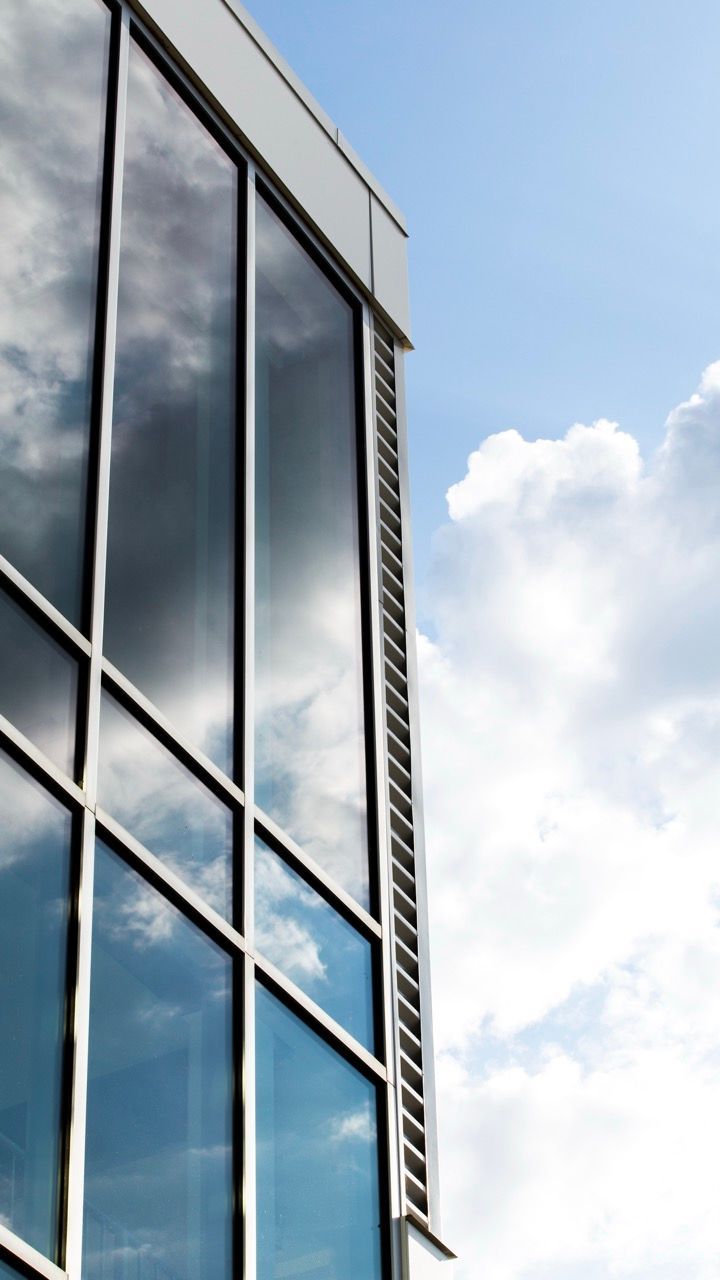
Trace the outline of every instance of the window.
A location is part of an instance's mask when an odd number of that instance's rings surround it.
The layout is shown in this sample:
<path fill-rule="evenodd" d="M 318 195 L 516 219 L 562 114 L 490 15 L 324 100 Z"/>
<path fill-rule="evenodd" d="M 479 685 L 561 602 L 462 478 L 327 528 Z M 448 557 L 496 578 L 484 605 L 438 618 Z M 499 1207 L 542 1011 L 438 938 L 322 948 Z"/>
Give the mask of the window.
<path fill-rule="evenodd" d="M 123 0 L 8 0 L 0 59 L 0 196 L 5 248 L 0 269 L 0 357 L 4 382 L 0 445 L 0 1277 L 36 1276 L 24 1245 L 81 1280 L 231 1280 L 257 1259 L 256 1280 L 381 1280 L 388 1275 L 387 1121 L 382 966 L 386 947 L 379 907 L 368 609 L 361 304 Z"/>

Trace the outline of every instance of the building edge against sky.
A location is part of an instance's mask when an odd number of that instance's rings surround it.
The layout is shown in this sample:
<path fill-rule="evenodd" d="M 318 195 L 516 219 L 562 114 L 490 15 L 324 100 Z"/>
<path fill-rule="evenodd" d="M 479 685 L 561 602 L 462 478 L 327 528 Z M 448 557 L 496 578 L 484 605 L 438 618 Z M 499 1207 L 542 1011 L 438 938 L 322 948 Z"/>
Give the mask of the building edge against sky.
<path fill-rule="evenodd" d="M 327 1163 L 334 1144 L 373 1133 L 381 1225 L 380 1262 L 358 1265 L 357 1280 L 424 1280 L 452 1274 L 451 1253 L 441 1242 L 403 375 L 403 355 L 411 345 L 404 217 L 236 0 L 72 0 L 73 11 L 90 4 L 107 17 L 107 128 L 98 187 L 96 338 L 88 387 L 87 488 L 79 500 L 76 602 L 54 590 L 34 549 L 0 528 L 0 643 L 22 651 L 29 683 L 55 663 L 52 690 L 67 686 L 51 734 L 0 674 L 0 750 L 44 796 L 26 803 L 53 828 L 69 885 L 66 951 L 64 1029 L 57 1023 L 58 1127 L 49 1167 L 56 1167 L 57 1226 L 39 1206 L 40 1160 L 23 1154 L 18 1106 L 0 1103 L 0 1274 L 79 1280 L 110 1256 L 135 1252 L 142 1280 L 204 1275 L 187 1258 L 145 1266 L 138 1234 L 119 1235 L 104 1164 L 112 1150 L 127 1178 L 129 1154 L 113 1147 L 108 1118 L 124 1088 L 153 1090 L 147 1046 L 128 1048 L 125 1085 L 107 1057 L 119 1025 L 102 1020 L 120 981 L 127 1008 L 138 999 L 138 938 L 151 920 L 154 947 L 179 938 L 177 955 L 158 958 L 154 988 L 177 986 L 167 1013 L 197 1027 L 187 1042 L 166 1038 L 160 1059 L 191 1094 L 206 1069 L 188 1151 L 219 1151 L 229 1123 L 234 1201 L 221 1221 L 201 1184 L 186 1189 L 194 1241 L 220 1238 L 253 1280 L 258 1246 L 252 1216 L 269 1170 L 256 1162 L 256 1131 L 290 1105 L 287 1080 L 273 1093 L 253 1057 L 290 1044 L 311 1079 L 329 1068 L 318 1045 L 330 1046 L 338 1103 L 324 1130 Z M 329 808 L 350 788 L 327 744 L 307 754 L 331 781 L 307 779 L 290 801 L 281 794 L 292 775 L 277 726 L 263 734 L 264 696 L 277 697 L 279 662 L 286 681 L 299 676 L 284 632 L 307 622 L 292 558 L 294 498 L 281 453 L 321 492 L 328 480 L 316 404 L 338 425 L 332 456 L 338 495 L 327 517 L 355 549 L 334 559 L 339 581 L 322 584 L 345 621 L 341 652 L 351 678 L 338 685 L 336 704 L 359 724 L 360 755 L 341 743 L 367 810 L 366 835 L 344 813 L 343 840 L 361 849 L 356 867 L 331 847 Z M 179 495 L 190 491 L 184 466 L 199 474 L 195 538 L 183 541 L 157 522 L 160 565 L 137 589 L 157 606 L 162 663 L 147 655 L 128 621 L 149 546 L 132 527 L 139 485 L 156 473 Z M 196 206 L 212 233 L 190 245 L 177 278 L 185 292 L 151 315 L 171 263 L 170 239 L 142 257 L 162 220 L 146 193 L 154 175 Z M 356 975 L 342 993 L 313 987 L 311 970 L 294 969 L 277 935 L 288 922 L 270 908 L 294 893 L 326 950 Z M 184 461 L 156 397 L 158 321 L 212 371 L 212 385 L 175 389 L 176 413 L 190 413 Z M 175 555 L 193 561 L 194 640 L 177 646 L 160 609 L 167 565 Z M 178 842 L 142 820 L 141 789 L 149 778 L 192 812 L 197 838 L 183 863 Z M 166 666 L 185 673 L 191 649 L 197 689 L 227 701 L 226 729 L 201 736 L 197 709 L 168 686 Z M 265 1249 L 262 1279 L 302 1273 L 280 1265 L 293 1200 L 285 1187 Z M 311 372 L 293 380 L 294 324 L 332 334 Z M 195 175 L 186 186 L 152 152 L 151 116 Z M 227 995 L 225 1024 L 207 1006 L 200 973 Z M 217 316 L 203 338 L 202 296 L 192 272 L 213 295 Z M 207 1066 L 230 1034 L 235 1072 Z M 338 1280 L 337 1264 L 317 1256 L 305 1275 Z M 302 529 L 296 565 L 311 564 L 315 533 Z M 307 818 L 314 785 L 325 825 L 318 835 Z M 139 421 L 153 424 L 156 444 L 136 444 Z M 307 747 L 288 715 L 283 723 L 289 746 Z M 233 424 L 246 421 L 247 439 L 233 455 Z M 243 1064 L 243 1097 L 231 1097 L 229 1083 Z M 273 1159 L 292 1163 L 292 1142 L 284 1139 Z M 218 851 L 212 867 L 198 863 L 197 849 Z M 65 743 L 57 747 L 57 720 L 66 716 Z M 237 270 L 237 304 L 225 296 Z M 262 403 L 274 376 L 274 409 Z M 4 1185 L 18 1197 L 5 1212 Z M 307 400 L 311 380 L 328 386 Z M 157 1124 L 187 1125 L 167 1114 Z"/>

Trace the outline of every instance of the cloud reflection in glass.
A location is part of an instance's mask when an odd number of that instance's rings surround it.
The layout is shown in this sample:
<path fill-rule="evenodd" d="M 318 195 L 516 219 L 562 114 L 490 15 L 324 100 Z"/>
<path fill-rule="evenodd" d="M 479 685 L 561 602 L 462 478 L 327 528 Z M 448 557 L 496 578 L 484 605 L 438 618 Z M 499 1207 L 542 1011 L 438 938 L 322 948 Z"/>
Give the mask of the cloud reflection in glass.
<path fill-rule="evenodd" d="M 350 307 L 262 198 L 257 201 L 256 230 L 256 802 L 359 902 L 369 905 L 369 887 L 362 661 L 356 412 L 354 358 L 354 315 Z"/>
<path fill-rule="evenodd" d="M 291 1276 L 311 1276 L 329 1280 L 379 1280 L 382 1274 L 377 1127 L 377 1088 L 263 987 L 256 990 L 258 1280 L 276 1280 Z"/>
<path fill-rule="evenodd" d="M 54 762 L 70 776 L 74 773 L 79 672 L 78 662 L 58 643 L 10 596 L 0 589 L 0 712 Z"/>
<path fill-rule="evenodd" d="M 3 0 L 0 48 L 0 223 L 3 229 L 0 268 L 0 552 L 75 624 L 80 622 L 91 398 L 92 367 L 110 13 L 99 0 Z"/>
<path fill-rule="evenodd" d="M 232 919 L 232 876 L 233 814 L 227 805 L 211 791 L 117 701 L 104 691 L 101 712 L 99 798 L 101 806 L 213 907 L 227 918 Z"/>
<path fill-rule="evenodd" d="M 373 1052 L 372 945 L 320 895 L 259 838 L 255 841 L 255 936 L 258 949 L 309 996 L 367 1048 Z"/>
<path fill-rule="evenodd" d="M 0 812 L 3 818 L 0 846 L 0 1222 L 50 1258 L 56 1258 L 60 1151 L 60 1122 L 67 939 L 69 909 L 71 818 L 67 810 L 4 754 L 0 753 Z"/>
<path fill-rule="evenodd" d="M 233 768 L 234 547 L 237 168 L 147 57 L 134 43 L 131 48 L 121 235 L 117 351 L 111 469 L 105 643 L 105 654 L 179 729 L 229 774 Z"/>
<path fill-rule="evenodd" d="M 109 849 L 99 845 L 96 858 L 85 1192 L 84 1274 L 90 1280 L 113 1275 L 150 1277 L 154 1280 L 229 1280 L 232 1272 L 232 1061 L 231 960 Z"/>

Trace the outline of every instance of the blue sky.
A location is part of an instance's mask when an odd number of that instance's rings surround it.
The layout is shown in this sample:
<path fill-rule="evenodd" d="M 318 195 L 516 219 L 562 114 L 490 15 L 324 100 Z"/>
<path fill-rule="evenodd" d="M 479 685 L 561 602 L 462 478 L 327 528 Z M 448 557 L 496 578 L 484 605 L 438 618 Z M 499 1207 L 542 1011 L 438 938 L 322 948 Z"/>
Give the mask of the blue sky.
<path fill-rule="evenodd" d="M 720 822 L 720 172 L 716 157 L 720 103 L 720 6 L 707 0 L 512 0 L 453 4 L 253 0 L 251 11 L 409 217 L 414 351 L 408 362 L 414 533 L 420 592 L 420 685 L 445 1235 L 461 1256 L 455 1280 L 712 1280 L 720 1276 L 720 1228 L 715 1198 L 720 1175 L 720 865 L 717 851 Z"/>
<path fill-rule="evenodd" d="M 431 534 L 445 517 L 444 490 L 461 475 L 468 454 L 489 433 L 514 425 L 528 438 L 560 435 L 573 420 L 616 419 L 648 449 L 659 441 L 665 416 L 716 354 L 713 344 L 720 320 L 720 169 L 715 160 L 720 97 L 716 63 L 720 46 L 720 7 L 709 0 L 605 0 L 601 5 L 565 0 L 456 0 L 447 10 L 427 0 L 351 3 L 347 0 L 253 0 L 250 10 L 404 211 L 410 226 L 411 297 L 416 354 L 408 363 L 416 555 L 420 576 L 426 572 Z"/>

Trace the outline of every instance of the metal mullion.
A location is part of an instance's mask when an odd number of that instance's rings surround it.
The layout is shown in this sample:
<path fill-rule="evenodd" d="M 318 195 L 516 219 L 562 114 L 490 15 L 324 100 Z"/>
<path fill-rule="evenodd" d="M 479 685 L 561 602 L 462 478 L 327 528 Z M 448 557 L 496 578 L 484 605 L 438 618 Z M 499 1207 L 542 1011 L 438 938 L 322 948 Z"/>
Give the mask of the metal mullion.
<path fill-rule="evenodd" d="M 214 762 L 182 735 L 155 705 L 132 684 L 112 663 L 103 657 L 101 665 L 101 683 L 111 694 L 117 691 L 123 704 L 137 711 L 139 722 L 152 731 L 157 728 L 157 738 L 201 779 L 204 773 L 206 783 L 223 792 L 228 801 L 244 805 L 245 794 Z"/>
<path fill-rule="evenodd" d="M 66 1280 L 65 1272 L 59 1267 L 0 1222 L 0 1249 L 6 1251 L 9 1262 L 16 1261 L 48 1280 Z M 4 1259 L 0 1252 L 0 1264 Z"/>
<path fill-rule="evenodd" d="M 44 784 L 78 806 L 84 805 L 84 793 L 71 779 L 7 718 L 0 713 L 0 746 L 4 745 L 10 754 L 20 758 L 24 766 L 41 779 Z"/>
<path fill-rule="evenodd" d="M 102 829 L 99 836 L 106 834 L 114 846 L 127 853 L 128 857 L 135 865 L 148 873 L 148 877 L 159 887 L 161 892 L 164 888 L 175 905 L 223 944 L 229 944 L 238 951 L 245 952 L 246 942 L 241 933 L 165 863 L 138 840 L 107 813 L 98 807 L 96 812 L 97 826 Z"/>
<path fill-rule="evenodd" d="M 82 1230 L 89 1037 L 90 975 L 91 957 L 95 827 L 94 815 L 87 808 L 83 811 L 76 925 L 77 935 L 76 985 L 74 996 L 74 1023 L 72 1089 L 69 1134 L 69 1153 L 67 1173 L 67 1223 L 65 1265 L 71 1280 L 80 1280 L 82 1264 Z"/>
<path fill-rule="evenodd" d="M 251 956 L 246 954 L 243 967 L 244 977 L 242 997 L 243 1052 L 242 1061 L 243 1153 L 242 1186 L 240 1209 L 243 1219 L 243 1263 L 240 1273 L 249 1280 L 255 1280 L 257 1265 L 256 1126 L 256 1020 L 255 1011 L 256 977 L 255 964 Z"/>
<path fill-rule="evenodd" d="M 250 162 L 247 169 L 246 195 L 245 298 L 245 405 L 244 583 L 243 766 L 243 783 L 246 799 L 243 823 L 243 905 L 243 931 L 249 948 L 254 948 L 254 822 L 253 818 L 255 713 L 255 429 L 256 395 L 255 372 L 256 348 L 255 312 L 256 282 L 255 248 L 256 242 L 256 210 L 255 165 Z M 242 1194 L 239 1208 L 242 1213 L 243 1273 L 249 1280 L 256 1275 L 257 1248 L 255 1114 L 256 1099 L 255 1080 L 255 968 L 251 958 L 245 957 L 242 1014 Z"/>
<path fill-rule="evenodd" d="M 309 855 L 296 843 L 287 834 L 278 824 L 259 808 L 255 807 L 255 820 L 261 834 L 265 831 L 271 838 L 274 847 L 287 852 L 299 868 L 306 868 L 312 878 L 322 884 L 327 891 L 329 901 L 335 899 L 335 905 L 339 906 L 343 915 L 352 918 L 365 934 L 379 939 L 383 932 L 381 924 L 372 916 Z"/>
<path fill-rule="evenodd" d="M 90 643 L 82 633 L 76 628 L 4 557 L 0 554 L 0 586 L 4 578 L 8 585 L 14 588 L 18 595 L 25 598 L 32 609 L 47 619 L 50 625 L 48 630 L 51 635 L 53 631 L 61 633 L 79 653 L 88 656 L 91 650 Z"/>
<path fill-rule="evenodd" d="M 97 797 L 100 697 L 101 690 L 110 474 L 111 442 L 114 390 L 114 373 L 116 352 L 123 172 L 127 105 L 127 83 L 130 40 L 129 25 L 130 11 L 124 6 L 121 17 L 115 139 L 109 246 L 106 325 L 105 329 L 95 535 L 91 619 L 91 635 L 92 649 L 90 666 L 88 731 L 85 766 L 85 780 L 89 806 L 94 809 Z"/>
<path fill-rule="evenodd" d="M 94 811 L 97 795 L 100 706 L 111 439 L 116 344 L 122 191 L 130 36 L 128 10 L 124 7 L 120 13 L 112 154 L 112 170 L 109 212 L 106 302 L 100 394 L 98 454 L 90 620 L 90 653 L 87 698 L 86 740 L 83 772 L 87 804 L 83 819 L 77 911 L 77 980 L 74 1004 L 72 1097 L 68 1147 L 66 1267 L 70 1280 L 81 1280 L 84 1192 L 85 1134 L 88 1060 L 95 834 Z"/>
<path fill-rule="evenodd" d="M 363 1066 L 376 1080 L 383 1084 L 387 1082 L 387 1072 L 384 1064 L 348 1032 L 320 1006 L 270 961 L 255 951 L 252 956 L 257 971 L 268 979 L 270 984 L 287 998 L 288 1007 L 322 1034 L 347 1058 Z"/>

